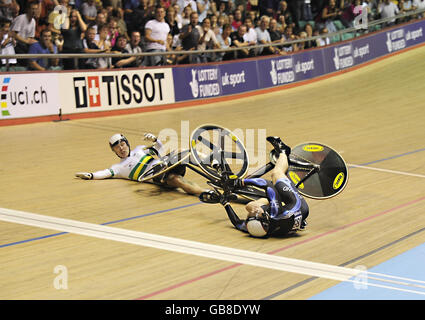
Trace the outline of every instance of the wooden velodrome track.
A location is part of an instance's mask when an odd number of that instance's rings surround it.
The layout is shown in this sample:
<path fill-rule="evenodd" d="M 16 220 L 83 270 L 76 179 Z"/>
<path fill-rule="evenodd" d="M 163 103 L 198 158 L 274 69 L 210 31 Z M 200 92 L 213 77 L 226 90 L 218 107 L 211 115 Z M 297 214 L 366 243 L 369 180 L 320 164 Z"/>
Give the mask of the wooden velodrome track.
<path fill-rule="evenodd" d="M 110 222 L 112 227 L 279 256 L 352 268 L 360 265 L 370 268 L 424 242 L 425 238 L 425 165 L 424 161 L 425 85 L 425 47 L 422 46 L 355 70 L 316 82 L 280 91 L 240 99 L 178 109 L 130 115 L 4 127 L 0 128 L 0 162 L 1 180 L 0 207 L 90 223 L 98 225 Z M 157 186 L 122 180 L 86 181 L 74 178 L 74 172 L 101 170 L 118 161 L 107 145 L 108 137 L 117 132 L 125 134 L 133 146 L 144 143 L 141 138 L 144 132 L 158 133 L 167 127 L 181 133 L 181 121 L 189 121 L 190 131 L 204 123 L 216 123 L 231 129 L 266 129 L 268 135 L 280 135 L 290 146 L 307 141 L 318 141 L 330 145 L 340 152 L 348 164 L 365 167 L 350 166 L 349 184 L 341 195 L 327 200 L 307 200 L 310 208 L 307 231 L 285 238 L 255 239 L 233 229 L 221 205 L 202 204 L 197 198 L 178 191 L 161 190 Z M 338 283 L 338 281 L 231 262 L 93 237 L 67 233 L 22 224 L 0 221 L 0 258 L 2 269 L 0 276 L 0 299 L 306 299 Z M 67 273 L 67 289 L 55 289 L 58 266 L 65 266 Z M 186 177 L 206 187 L 204 178 L 188 170 Z M 238 212 L 243 212 L 242 205 L 234 205 Z"/>

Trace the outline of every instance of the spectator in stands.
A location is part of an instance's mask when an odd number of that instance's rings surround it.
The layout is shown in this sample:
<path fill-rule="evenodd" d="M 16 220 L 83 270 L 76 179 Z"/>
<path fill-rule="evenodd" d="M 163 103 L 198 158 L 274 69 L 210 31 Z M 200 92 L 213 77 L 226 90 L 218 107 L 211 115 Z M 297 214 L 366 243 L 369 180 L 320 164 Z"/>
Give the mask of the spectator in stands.
<path fill-rule="evenodd" d="M 423 9 L 421 10 L 425 9 L 425 0 L 413 0 L 413 6 L 417 9 Z M 421 18 L 425 15 L 422 13 L 418 15 L 418 18 Z"/>
<path fill-rule="evenodd" d="M 228 2 L 220 1 L 219 3 L 219 7 L 215 14 L 216 15 L 219 17 L 222 16 L 227 17 L 229 13 Z M 231 22 L 229 21 L 228 21 L 229 23 Z"/>
<path fill-rule="evenodd" d="M 322 38 L 317 38 L 316 41 L 317 47 L 325 46 L 330 44 L 330 40 L 327 36 L 328 31 L 326 27 L 323 27 L 320 31 L 316 30 L 313 32 L 314 36 L 316 36 L 320 35 L 321 37 Z"/>
<path fill-rule="evenodd" d="M 52 42 L 52 34 L 50 30 L 44 29 L 41 33 L 40 41 L 37 42 L 31 45 L 29 49 L 29 54 L 57 54 L 58 52 L 56 45 Z M 59 58 L 39 58 L 37 59 L 30 59 L 28 62 L 29 69 L 33 70 L 42 71 L 53 69 L 57 68 L 59 64 Z"/>
<path fill-rule="evenodd" d="M 139 31 L 141 35 L 144 35 L 145 30 L 144 29 L 145 24 L 151 19 L 151 12 L 149 6 L 148 0 L 139 0 L 138 5 L 131 9 L 126 9 L 125 11 L 124 20 L 127 26 L 128 32 Z"/>
<path fill-rule="evenodd" d="M 278 27 L 277 20 L 273 18 L 271 18 L 269 24 L 268 30 L 270 37 L 272 43 L 277 43 L 282 42 L 281 40 L 283 37 L 282 33 L 278 30 Z"/>
<path fill-rule="evenodd" d="M 180 29 L 178 25 L 178 23 L 176 19 L 176 14 L 175 9 L 173 6 L 169 6 L 167 10 L 165 21 L 167 22 L 170 28 L 170 34 L 171 34 L 173 38 L 174 36 L 179 34 L 180 33 Z"/>
<path fill-rule="evenodd" d="M 233 24 L 234 18 L 234 16 L 232 12 L 230 12 L 227 16 L 227 22 L 231 25 Z M 232 25 L 232 29 L 233 31 L 237 31 L 237 29 L 235 30 Z"/>
<path fill-rule="evenodd" d="M 283 36 L 284 35 L 285 42 L 287 42 L 297 40 L 297 36 L 294 34 L 293 30 L 294 28 L 290 25 L 289 25 L 285 28 Z M 287 53 L 292 53 L 298 51 L 298 47 L 297 43 L 294 43 L 290 44 L 284 44 L 283 47 L 283 51 L 285 51 Z"/>
<path fill-rule="evenodd" d="M 37 42 L 35 38 L 35 34 L 36 24 L 35 18 L 38 12 L 39 8 L 39 4 L 37 2 L 27 3 L 26 13 L 18 16 L 12 21 L 11 27 L 11 33 L 16 41 L 15 53 L 20 54 L 24 54 L 28 53 L 29 46 Z M 25 65 L 28 63 L 25 61 L 18 61 L 21 65 Z"/>
<path fill-rule="evenodd" d="M 306 49 L 306 41 L 301 42 L 297 43 L 297 47 L 298 51 L 301 51 Z M 298 35 L 298 39 L 301 40 L 306 39 L 307 37 L 307 33 L 305 31 L 301 31 Z"/>
<path fill-rule="evenodd" d="M 123 0 L 124 18 L 125 21 L 127 25 L 131 25 L 134 20 L 132 15 L 133 15 L 135 9 L 139 7 L 142 3 L 142 1 L 140 0 Z M 148 0 L 146 2 L 146 10 L 148 7 Z"/>
<path fill-rule="evenodd" d="M 250 5 L 250 10 L 255 11 L 257 12 L 259 7 L 258 8 L 258 4 L 259 0 L 248 0 L 248 1 Z M 253 21 L 255 21 L 254 19 Z"/>
<path fill-rule="evenodd" d="M 127 40 L 125 36 L 123 35 L 119 35 L 115 44 L 116 45 L 112 47 L 111 52 L 117 54 L 117 57 L 112 57 L 111 62 L 111 68 L 121 68 L 127 62 L 128 57 L 120 57 L 118 56 L 122 53 L 126 53 Z"/>
<path fill-rule="evenodd" d="M 247 29 L 247 31 L 244 35 L 244 40 L 250 44 L 248 45 L 256 45 L 257 43 L 257 33 L 254 26 L 251 18 L 250 17 L 246 17 L 244 23 Z"/>
<path fill-rule="evenodd" d="M 94 20 L 88 23 L 90 27 L 93 27 L 96 31 L 96 36 L 95 40 L 98 41 L 99 39 L 100 28 L 107 23 L 107 19 L 106 15 L 102 12 L 98 12 Z"/>
<path fill-rule="evenodd" d="M 316 20 L 316 22 L 318 26 L 318 28 L 323 29 L 325 26 L 329 32 L 334 33 L 332 32 L 337 32 L 337 28 L 335 24 L 334 23 L 335 20 L 338 20 L 342 22 L 342 17 L 341 17 L 343 12 L 338 6 L 337 8 L 336 1 L 334 0 L 328 0 L 328 4 L 323 8 L 322 12 L 318 16 Z"/>
<path fill-rule="evenodd" d="M 10 31 L 10 27 L 11 23 L 10 21 L 4 18 L 0 18 L 0 54 L 3 55 L 14 55 L 15 53 L 14 46 L 15 48 L 16 42 L 12 35 Z M 6 65 L 7 63 L 10 65 L 16 65 L 17 61 L 16 59 L 8 59 L 8 61 L 5 60 L 7 59 L 1 59 L 2 65 Z"/>
<path fill-rule="evenodd" d="M 299 23 L 302 19 L 303 21 L 303 14 L 304 0 L 293 0 L 289 2 L 289 8 L 292 14 L 294 25 L 297 30 L 300 28 L 300 24 Z"/>
<path fill-rule="evenodd" d="M 49 14 L 54 11 L 55 6 L 57 6 L 59 2 L 58 0 L 42 0 L 40 1 L 39 2 L 39 16 L 40 20 L 47 21 Z M 0 0 L 1 3 L 2 0 Z"/>
<path fill-rule="evenodd" d="M 407 13 L 410 11 L 416 10 L 416 7 L 413 5 L 412 0 L 399 0 L 398 3 L 398 5 L 400 12 Z"/>
<path fill-rule="evenodd" d="M 128 29 L 126 23 L 123 18 L 124 11 L 120 8 L 116 9 L 111 10 L 108 16 L 108 20 L 113 19 L 117 21 L 118 27 L 118 33 L 126 35 L 127 38 L 129 38 L 128 35 Z"/>
<path fill-rule="evenodd" d="M 97 8 L 95 2 L 95 0 L 88 0 L 82 4 L 81 7 L 81 13 L 83 18 L 86 23 L 91 24 L 89 23 L 94 23 L 96 19 L 98 13 L 97 12 Z"/>
<path fill-rule="evenodd" d="M 196 12 L 198 11 L 193 11 L 191 6 L 189 5 L 185 7 L 182 12 L 182 22 L 181 20 L 182 27 L 186 26 L 186 25 L 190 24 L 190 20 L 191 14 L 192 12 Z"/>
<path fill-rule="evenodd" d="M 310 38 L 313 37 L 314 30 L 311 24 L 309 23 L 307 23 L 304 27 L 304 31 L 306 34 L 306 38 Z M 317 44 L 315 40 L 308 40 L 304 42 L 304 49 L 309 49 L 317 46 Z"/>
<path fill-rule="evenodd" d="M 227 16 L 224 16 L 222 15 L 217 17 L 217 24 L 218 32 L 215 34 L 219 34 L 222 33 L 224 25 L 228 24 Z"/>
<path fill-rule="evenodd" d="M 234 21 L 233 19 L 231 26 L 232 24 L 233 30 L 235 30 L 236 31 L 243 22 L 242 19 L 242 14 L 241 10 L 237 9 L 234 12 Z"/>
<path fill-rule="evenodd" d="M 200 28 L 200 37 L 198 47 L 197 49 L 202 51 L 212 49 L 219 49 L 220 45 L 217 39 L 213 30 L 211 29 L 210 20 L 209 18 L 205 18 L 202 24 L 202 28 Z M 215 60 L 215 53 L 205 53 L 201 54 L 201 62 L 210 62 Z"/>
<path fill-rule="evenodd" d="M 77 9 L 73 9 L 70 14 L 70 20 L 69 27 L 61 30 L 61 34 L 63 39 L 62 53 L 82 53 L 83 49 L 82 35 L 87 31 L 87 26 L 83 20 L 78 10 Z M 78 60 L 70 59 L 63 59 L 63 63 L 64 69 L 68 70 L 73 69 L 77 69 L 79 65 Z"/>
<path fill-rule="evenodd" d="M 311 4 L 312 1 L 310 0 L 306 0 L 304 1 L 303 10 L 303 14 L 302 16 L 304 21 L 312 21 L 314 17 L 313 12 L 313 10 Z"/>
<path fill-rule="evenodd" d="M 170 28 L 167 22 L 165 22 L 165 9 L 161 7 L 157 7 L 155 11 L 155 19 L 150 20 L 145 26 L 145 32 L 146 52 L 164 52 L 168 50 L 167 37 L 170 32 Z M 164 55 L 157 55 L 153 56 L 147 56 L 144 61 L 146 66 L 150 66 L 165 65 L 165 60 Z"/>
<path fill-rule="evenodd" d="M 212 14 L 208 16 L 210 18 L 211 24 L 211 28 L 214 32 L 216 36 L 222 32 L 222 24 L 220 27 L 218 24 L 218 17 Z"/>
<path fill-rule="evenodd" d="M 159 0 L 160 4 L 160 6 L 164 8 L 166 10 L 171 6 L 172 2 L 171 0 Z"/>
<path fill-rule="evenodd" d="M 139 31 L 133 31 L 131 34 L 130 41 L 131 42 L 127 43 L 123 51 L 121 52 L 126 53 L 141 53 L 142 51 L 140 44 L 141 40 L 141 36 Z M 142 62 L 142 57 L 141 57 L 131 56 L 133 57 L 129 57 L 118 60 L 114 65 L 114 67 L 118 68 L 127 67 L 137 67 L 141 66 Z"/>
<path fill-rule="evenodd" d="M 11 21 L 19 14 L 20 8 L 19 4 L 14 0 L 1 0 L 0 3 L 0 18 L 2 18 Z"/>
<path fill-rule="evenodd" d="M 378 13 L 377 12 L 377 1 L 379 0 L 363 0 L 362 5 L 363 9 L 368 11 L 368 20 L 371 21 L 377 18 Z"/>
<path fill-rule="evenodd" d="M 277 27 L 281 32 L 282 34 L 284 30 L 287 25 L 285 18 L 285 16 L 283 15 L 278 15 L 277 18 Z"/>
<path fill-rule="evenodd" d="M 270 21 L 270 17 L 265 15 L 260 18 L 260 26 L 255 29 L 257 33 L 257 43 L 260 44 L 270 44 L 271 42 L 270 33 L 269 35 L 268 29 Z M 276 53 L 276 49 L 271 46 L 267 46 L 269 47 L 265 47 L 259 48 L 257 55 L 268 55 Z"/>
<path fill-rule="evenodd" d="M 199 43 L 200 35 L 200 27 L 198 24 L 198 12 L 192 12 L 190 16 L 190 24 L 183 26 L 179 37 L 181 41 L 183 50 L 186 51 L 192 50 L 196 50 Z M 192 63 L 200 63 L 201 59 L 199 54 L 188 54 L 177 58 L 179 63 L 183 64 Z"/>
<path fill-rule="evenodd" d="M 232 41 L 231 46 L 232 47 L 240 48 L 241 49 L 233 52 L 232 53 L 234 58 L 239 59 L 251 57 L 250 52 L 248 47 L 249 43 L 244 40 L 244 35 L 245 35 L 247 31 L 246 27 L 243 23 L 238 29 L 238 30 L 233 32 L 230 36 Z"/>
<path fill-rule="evenodd" d="M 68 4 L 70 0 L 58 0 L 59 5 L 54 8 L 60 8 L 58 11 L 53 9 L 46 13 L 48 16 L 47 18 L 48 28 L 52 33 L 53 42 L 56 43 L 57 39 L 61 37 L 61 29 L 69 27 L 70 21 L 69 17 L 70 17 L 71 8 Z M 46 10 L 49 7 L 45 6 Z M 41 2 L 42 5 L 45 2 Z M 64 19 L 61 18 L 64 17 Z"/>
<path fill-rule="evenodd" d="M 210 0 L 196 0 L 197 11 L 199 16 L 198 20 L 201 24 L 207 16 L 210 10 Z"/>
<path fill-rule="evenodd" d="M 123 0 L 102 0 L 104 7 L 108 8 L 117 9 L 121 9 L 123 6 Z"/>
<path fill-rule="evenodd" d="M 251 2 L 248 0 L 236 0 L 234 1 L 236 9 L 240 9 L 242 12 L 246 12 L 246 10 L 248 6 L 248 2 Z M 252 6 L 252 4 L 249 5 Z"/>
<path fill-rule="evenodd" d="M 217 35 L 217 39 L 220 45 L 220 49 L 225 49 L 230 48 L 232 42 L 231 41 L 230 35 L 232 32 L 232 28 L 229 24 L 225 24 L 222 29 L 221 33 Z M 233 52 L 221 52 L 216 55 L 216 61 L 228 60 L 232 59 L 234 55 Z"/>
<path fill-rule="evenodd" d="M 244 18 L 250 18 L 255 29 L 258 26 L 259 22 L 259 20 L 257 16 L 257 12 L 252 10 L 251 10 L 246 13 L 246 17 Z"/>
<path fill-rule="evenodd" d="M 283 34 L 278 30 L 277 25 L 278 27 L 277 20 L 273 18 L 271 18 L 270 21 L 268 31 L 270 35 L 271 43 L 275 43 L 273 44 L 279 43 L 283 43 L 285 39 L 283 36 Z M 282 46 L 274 46 L 275 53 L 281 54 L 282 53 Z"/>
<path fill-rule="evenodd" d="M 188 6 L 192 7 L 191 8 L 191 12 L 197 12 L 197 6 L 196 1 L 192 0 L 177 0 L 176 2 L 178 5 L 180 9 L 180 14 L 183 14 L 184 9 Z M 199 21 L 199 18 L 198 19 Z"/>
<path fill-rule="evenodd" d="M 348 4 L 344 10 L 342 14 L 343 21 L 345 21 L 348 23 L 349 27 L 353 27 L 353 22 L 356 17 L 357 16 L 361 14 L 363 9 L 360 0 L 353 0 Z"/>
<path fill-rule="evenodd" d="M 182 24 L 182 14 L 180 12 L 180 8 L 178 4 L 177 3 L 172 6 L 174 8 L 175 14 L 175 18 L 177 22 L 179 29 L 181 29 L 183 25 Z"/>
<path fill-rule="evenodd" d="M 110 41 L 112 48 L 115 44 L 117 39 L 120 34 L 118 25 L 118 21 L 114 18 L 110 18 L 108 24 L 109 31 L 108 36 L 108 40 Z M 124 33 L 123 35 L 125 35 Z"/>
<path fill-rule="evenodd" d="M 90 54 L 103 53 L 110 53 L 110 44 L 106 39 L 108 31 L 107 26 L 103 26 L 100 30 L 100 37 L 99 42 L 95 40 L 96 33 L 95 29 L 91 27 L 86 30 L 85 38 L 83 41 L 83 47 L 84 47 L 83 51 Z M 87 69 L 92 69 L 109 68 L 111 64 L 110 58 L 88 58 L 84 63 L 83 67 Z"/>
<path fill-rule="evenodd" d="M 262 16 L 274 17 L 275 16 L 277 11 L 278 11 L 279 1 L 277 0 L 259 0 L 259 15 Z"/>
<path fill-rule="evenodd" d="M 378 12 L 381 16 L 382 19 L 389 18 L 396 16 L 399 12 L 399 10 L 396 4 L 389 0 L 380 0 L 378 6 Z M 396 20 L 397 19 L 392 19 L 385 23 L 386 26 L 390 26 L 395 24 Z"/>

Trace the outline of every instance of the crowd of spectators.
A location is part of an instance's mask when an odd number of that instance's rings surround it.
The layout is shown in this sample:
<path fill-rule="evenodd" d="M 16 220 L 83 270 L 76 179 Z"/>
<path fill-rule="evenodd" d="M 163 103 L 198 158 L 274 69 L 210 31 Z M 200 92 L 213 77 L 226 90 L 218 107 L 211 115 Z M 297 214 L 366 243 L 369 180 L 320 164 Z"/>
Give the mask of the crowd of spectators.
<path fill-rule="evenodd" d="M 78 53 L 115 53 L 114 57 L 90 57 L 86 59 L 65 58 L 61 59 L 8 59 L 8 65 L 17 65 L 30 70 L 69 69 L 99 69 L 197 63 L 245 58 L 261 55 L 284 54 L 332 43 L 327 34 L 352 26 L 355 17 L 366 10 L 368 14 L 368 20 L 391 17 L 401 12 L 425 8 L 425 0 L 285 0 L 81 0 L 0 0 L 0 30 L 1 54 Z M 119 56 L 123 53 L 137 53 L 141 52 L 170 52 L 170 54 L 156 54 L 145 56 Z M 238 51 L 218 52 L 203 52 L 208 49 L 225 49 L 237 46 Z M 291 40 L 305 39 L 318 35 L 318 39 L 295 43 L 286 43 Z M 176 54 L 175 51 L 190 51 L 201 50 L 200 54 Z M 279 44 L 258 48 L 251 47 L 259 44 Z M 400 21 L 388 21 L 389 26 Z M 7 62 L 2 58 L 3 65 Z"/>

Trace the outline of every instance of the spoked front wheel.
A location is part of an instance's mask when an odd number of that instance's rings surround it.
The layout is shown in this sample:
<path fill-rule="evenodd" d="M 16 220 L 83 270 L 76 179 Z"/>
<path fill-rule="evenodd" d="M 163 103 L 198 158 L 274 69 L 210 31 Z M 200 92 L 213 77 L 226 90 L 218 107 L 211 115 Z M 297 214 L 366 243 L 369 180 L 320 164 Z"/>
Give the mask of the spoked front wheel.
<path fill-rule="evenodd" d="M 190 148 L 192 156 L 201 170 L 213 179 L 220 180 L 223 172 L 236 176 L 238 178 L 242 178 L 247 174 L 249 163 L 248 155 L 244 146 L 241 140 L 229 130 L 220 126 L 212 124 L 205 124 L 193 130 L 190 140 Z"/>

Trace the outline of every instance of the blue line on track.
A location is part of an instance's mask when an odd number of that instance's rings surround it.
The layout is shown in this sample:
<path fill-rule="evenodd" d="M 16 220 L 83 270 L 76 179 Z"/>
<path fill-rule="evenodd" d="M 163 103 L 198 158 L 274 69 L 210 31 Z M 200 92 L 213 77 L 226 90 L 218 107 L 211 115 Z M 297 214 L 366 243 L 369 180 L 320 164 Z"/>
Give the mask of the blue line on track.
<path fill-rule="evenodd" d="M 423 149 L 420 149 L 405 153 L 382 159 L 369 162 L 361 164 L 361 165 L 365 166 L 370 165 L 376 163 L 385 161 L 397 158 L 420 152 L 425 151 L 425 148 L 421 148 Z"/>
<path fill-rule="evenodd" d="M 169 209 L 165 209 L 163 210 L 157 211 L 150 213 L 140 215 L 128 218 L 126 218 L 109 222 L 103 223 L 100 225 L 106 225 L 113 224 L 126 221 L 132 220 L 145 217 L 154 215 L 167 212 L 185 208 L 190 207 L 201 204 L 201 202 L 196 202 L 198 203 L 194 203 L 186 205 L 173 208 Z"/>
<path fill-rule="evenodd" d="M 203 202 L 199 202 L 186 205 L 168 209 L 153 212 L 123 219 L 104 223 L 101 225 L 108 225 L 126 221 L 132 220 L 162 213 L 168 212 L 185 208 L 201 204 Z M 63 235 L 68 233 L 63 232 L 61 233 L 57 233 L 44 236 L 20 241 L 6 244 L 0 244 L 0 248 L 16 245 L 33 241 L 40 240 L 53 237 Z M 424 151 L 425 151 L 425 148 L 420 149 L 405 153 L 386 158 L 373 161 L 366 163 L 360 164 L 364 166 L 393 159 Z"/>
<path fill-rule="evenodd" d="M 0 248 L 16 245 L 33 241 L 40 240 L 57 236 L 67 234 L 67 232 L 60 232 L 62 233 L 57 233 L 44 236 L 33 238 L 16 242 L 5 244 L 0 245 Z"/>
<path fill-rule="evenodd" d="M 186 205 L 168 209 L 153 212 L 136 216 L 128 218 L 113 221 L 104 223 L 100 224 L 102 225 L 108 225 L 131 220 L 141 218 L 158 214 L 168 212 L 185 208 L 201 204 L 203 202 L 196 202 L 198 203 L 194 203 Z M 2 244 L 1 243 L 0 248 L 16 245 L 33 241 L 40 240 L 57 236 L 68 234 L 68 232 L 60 232 L 62 233 L 57 233 L 39 237 L 29 239 L 11 243 L 6 244 Z"/>

